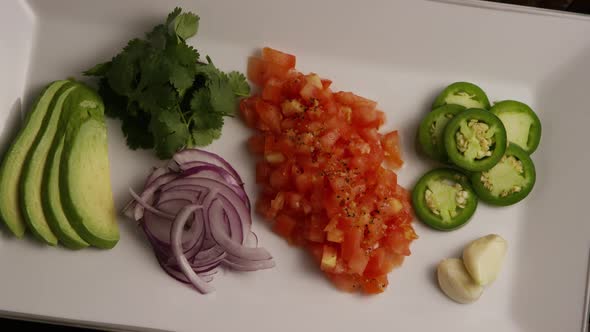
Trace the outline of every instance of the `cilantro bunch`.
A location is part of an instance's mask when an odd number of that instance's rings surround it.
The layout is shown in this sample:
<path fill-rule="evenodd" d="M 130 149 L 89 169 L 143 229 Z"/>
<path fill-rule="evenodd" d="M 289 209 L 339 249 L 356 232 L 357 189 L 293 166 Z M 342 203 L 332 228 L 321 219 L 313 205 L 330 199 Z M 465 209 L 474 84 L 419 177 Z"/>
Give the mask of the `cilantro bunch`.
<path fill-rule="evenodd" d="M 109 62 L 99 64 L 84 72 L 85 75 L 99 77 L 99 93 L 104 101 L 107 115 L 121 120 L 127 144 L 132 149 L 155 149 L 156 155 L 161 159 L 169 158 L 182 147 L 204 146 L 209 144 L 220 136 L 225 116 L 234 116 L 239 97 L 248 95 L 250 89 L 243 74 L 234 71 L 226 74 L 218 69 L 208 56 L 204 62 L 199 61 L 199 53 L 185 41 L 197 33 L 200 17 L 192 13 L 182 13 L 181 8 L 176 8 L 168 16 L 165 24 L 158 25 L 142 39 L 132 39 L 127 46 Z"/>

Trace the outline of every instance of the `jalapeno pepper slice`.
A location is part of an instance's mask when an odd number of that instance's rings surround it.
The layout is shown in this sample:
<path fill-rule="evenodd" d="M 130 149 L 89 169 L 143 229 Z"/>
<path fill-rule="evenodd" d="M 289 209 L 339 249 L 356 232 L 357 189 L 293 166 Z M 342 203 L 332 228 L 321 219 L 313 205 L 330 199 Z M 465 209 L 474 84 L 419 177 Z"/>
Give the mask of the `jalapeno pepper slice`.
<path fill-rule="evenodd" d="M 444 136 L 445 148 L 451 162 L 463 169 L 469 171 L 483 171 L 492 168 L 503 156 L 507 146 L 507 140 L 506 131 L 500 119 L 490 112 L 482 109 L 467 109 L 454 117 L 447 125 L 445 129 Z"/>
<path fill-rule="evenodd" d="M 418 182 L 413 190 L 412 199 L 415 212 L 419 219 L 427 225 L 437 230 L 448 231 L 456 229 L 466 224 L 474 213 L 478 203 L 478 199 L 469 182 L 468 177 L 459 171 L 447 168 L 439 168 L 431 171 L 425 174 Z"/>
<path fill-rule="evenodd" d="M 538 117 L 532 109 L 527 105 L 521 102 L 510 100 L 506 100 L 497 103 L 489 110 L 501 119 L 506 129 L 508 141 L 518 145 L 529 154 L 533 153 L 539 145 L 541 136 L 541 123 Z"/>
<path fill-rule="evenodd" d="M 431 158 L 443 162 L 447 162 L 448 160 L 447 154 L 445 149 L 443 136 L 445 127 L 452 118 L 459 113 L 465 110 L 465 107 L 458 105 L 449 104 L 438 107 L 428 114 L 422 121 L 418 130 L 418 141 L 422 152 Z"/>
<path fill-rule="evenodd" d="M 434 109 L 447 104 L 454 104 L 463 106 L 466 108 L 477 108 L 490 109 L 490 103 L 488 98 L 484 91 L 478 86 L 472 83 L 466 82 L 455 82 L 446 87 L 437 97 L 434 102 L 432 108 Z"/>
<path fill-rule="evenodd" d="M 481 172 L 476 172 L 471 175 L 472 184 L 475 191 L 481 200 L 494 205 L 505 206 L 514 204 L 525 198 L 532 190 L 536 180 L 536 173 L 534 164 L 527 152 L 517 145 L 511 142 L 500 162 L 489 170 Z"/>

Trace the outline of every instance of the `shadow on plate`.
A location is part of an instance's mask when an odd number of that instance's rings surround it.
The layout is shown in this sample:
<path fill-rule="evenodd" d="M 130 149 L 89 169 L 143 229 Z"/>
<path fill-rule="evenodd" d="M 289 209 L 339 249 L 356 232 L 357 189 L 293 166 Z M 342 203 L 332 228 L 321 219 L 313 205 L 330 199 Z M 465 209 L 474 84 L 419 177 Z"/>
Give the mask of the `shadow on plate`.
<path fill-rule="evenodd" d="M 590 239 L 590 230 L 585 207 L 588 203 L 588 180 L 586 176 L 590 163 L 587 134 L 590 117 L 588 106 L 590 79 L 590 44 L 583 52 L 547 77 L 536 90 L 535 105 L 542 121 L 543 130 L 541 146 L 532 156 L 537 168 L 537 184 L 526 202 L 526 212 L 520 226 L 520 242 L 512 244 L 511 250 L 516 257 L 516 269 L 511 310 L 522 331 L 579 331 L 583 320 L 583 303 Z"/>

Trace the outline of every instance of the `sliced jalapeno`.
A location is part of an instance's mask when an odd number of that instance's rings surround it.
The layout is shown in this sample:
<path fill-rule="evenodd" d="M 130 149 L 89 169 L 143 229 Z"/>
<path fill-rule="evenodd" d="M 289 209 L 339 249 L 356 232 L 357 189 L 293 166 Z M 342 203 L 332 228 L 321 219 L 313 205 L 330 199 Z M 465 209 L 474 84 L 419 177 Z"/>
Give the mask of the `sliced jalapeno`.
<path fill-rule="evenodd" d="M 523 199 L 532 191 L 536 178 L 536 173 L 534 164 L 526 151 L 516 144 L 511 143 L 498 164 L 486 171 L 473 173 L 471 176 L 473 187 L 480 199 L 490 204 L 503 206 L 515 204 Z"/>
<path fill-rule="evenodd" d="M 506 100 L 494 104 L 490 111 L 501 119 L 506 129 L 508 141 L 518 145 L 530 155 L 535 151 L 539 144 L 541 136 L 541 124 L 539 118 L 531 108 L 527 105 L 518 101 Z"/>
<path fill-rule="evenodd" d="M 432 107 L 434 109 L 447 104 L 454 104 L 463 106 L 466 108 L 477 108 L 490 109 L 490 103 L 488 98 L 484 91 L 477 85 L 467 82 L 455 82 L 445 88 L 437 97 Z"/>
<path fill-rule="evenodd" d="M 491 168 L 503 157 L 507 144 L 507 140 L 506 131 L 500 119 L 490 112 L 482 109 L 468 109 L 458 114 L 447 124 L 444 134 L 445 149 L 451 162 L 467 171 L 483 171 Z"/>
<path fill-rule="evenodd" d="M 431 171 L 425 174 L 418 182 L 413 190 L 412 199 L 415 212 L 419 219 L 427 225 L 435 229 L 446 231 L 457 229 L 467 223 L 476 210 L 478 199 L 469 182 L 467 176 L 455 170 L 446 168 L 439 168 Z"/>
<path fill-rule="evenodd" d="M 465 107 L 458 105 L 447 104 L 435 109 L 426 116 L 421 123 L 418 130 L 418 139 L 421 150 L 428 156 L 436 160 L 444 162 L 448 161 L 447 153 L 445 149 L 443 136 L 445 127 L 452 118 L 457 114 L 465 110 Z"/>

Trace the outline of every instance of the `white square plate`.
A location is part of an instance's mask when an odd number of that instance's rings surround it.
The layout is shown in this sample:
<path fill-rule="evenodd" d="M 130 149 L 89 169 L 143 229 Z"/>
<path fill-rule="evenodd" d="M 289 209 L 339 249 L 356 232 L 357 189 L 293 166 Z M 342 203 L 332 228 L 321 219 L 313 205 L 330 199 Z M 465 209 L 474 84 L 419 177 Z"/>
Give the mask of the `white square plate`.
<path fill-rule="evenodd" d="M 539 177 L 535 189 L 526 201 L 512 207 L 495 209 L 481 204 L 473 220 L 465 228 L 449 233 L 435 232 L 415 222 L 419 237 L 403 267 L 391 273 L 389 290 L 378 296 L 368 297 L 341 293 L 330 285 L 302 251 L 290 247 L 255 216 L 254 227 L 264 246 L 275 255 L 277 268 L 250 274 L 227 273 L 213 281 L 218 292 L 205 297 L 167 276 L 159 267 L 145 239 L 132 222 L 120 219 L 121 241 L 113 250 L 69 250 L 44 246 L 32 239 L 18 240 L 3 231 L 0 240 L 0 308 L 2 315 L 122 329 L 192 331 L 390 331 L 579 331 L 582 322 L 590 232 L 587 208 L 590 160 L 586 135 L 590 116 L 588 105 L 590 78 L 590 21 L 588 17 L 476 2 L 446 3 L 420 0 L 374 1 L 202 1 L 138 1 L 11 0 L 0 3 L 0 130 L 4 144 L 16 130 L 21 98 L 26 111 L 34 97 L 48 81 L 81 76 L 80 72 L 112 57 L 133 37 L 140 36 L 162 20 L 176 4 L 201 16 L 199 35 L 189 41 L 203 54 L 209 54 L 221 69 L 246 71 L 247 56 L 266 45 L 298 55 L 299 70 L 316 72 L 334 80 L 334 89 L 349 90 L 377 101 L 389 118 L 384 129 L 400 129 L 407 164 L 399 174 L 401 184 L 411 187 L 418 177 L 433 165 L 417 155 L 413 147 L 416 127 L 438 90 L 458 79 L 475 82 L 484 88 L 492 100 L 516 99 L 530 104 L 538 113 L 544 126 L 540 149 L 533 155 Z M 458 255 L 465 242 L 489 233 L 501 234 L 509 241 L 509 253 L 502 274 L 475 305 L 457 305 L 446 298 L 437 288 L 433 269 L 442 258 Z M 155 160 L 150 151 L 129 151 L 116 121 L 109 121 L 109 143 L 113 189 L 118 208 L 128 199 L 127 187 L 139 185 Z M 249 132 L 239 120 L 227 121 L 222 138 L 208 148 L 228 159 L 246 179 L 248 193 L 255 199 L 254 163 L 244 148 Z"/>

